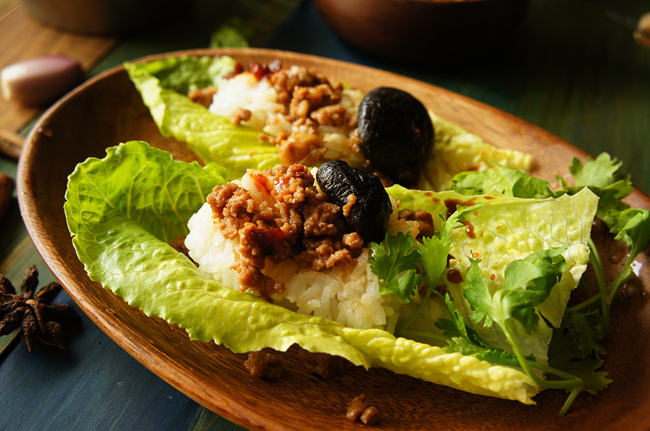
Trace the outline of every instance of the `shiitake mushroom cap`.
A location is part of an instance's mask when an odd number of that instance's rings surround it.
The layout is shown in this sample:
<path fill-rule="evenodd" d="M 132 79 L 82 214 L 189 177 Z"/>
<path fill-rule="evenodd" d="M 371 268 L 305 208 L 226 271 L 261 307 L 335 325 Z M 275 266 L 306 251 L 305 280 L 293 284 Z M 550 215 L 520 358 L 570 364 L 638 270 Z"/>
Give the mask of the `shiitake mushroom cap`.
<path fill-rule="evenodd" d="M 384 240 L 388 220 L 392 210 L 390 199 L 380 179 L 369 171 L 351 167 L 343 160 L 332 160 L 324 163 L 318 168 L 316 179 L 320 188 L 328 197 L 330 201 L 341 208 L 349 203 L 348 197 L 353 194 L 356 198 L 356 203 L 350 206 L 349 214 L 344 216 L 345 221 L 353 231 L 358 232 L 366 242 L 380 242 Z"/>
<path fill-rule="evenodd" d="M 359 146 L 362 153 L 373 168 L 387 176 L 393 181 L 407 187 L 414 187 L 419 180 L 423 163 L 429 154 L 433 145 L 434 135 L 434 129 L 430 116 L 422 103 L 409 93 L 395 88 L 387 87 L 380 87 L 371 91 L 365 96 L 360 104 L 358 118 L 358 130 L 361 141 Z"/>

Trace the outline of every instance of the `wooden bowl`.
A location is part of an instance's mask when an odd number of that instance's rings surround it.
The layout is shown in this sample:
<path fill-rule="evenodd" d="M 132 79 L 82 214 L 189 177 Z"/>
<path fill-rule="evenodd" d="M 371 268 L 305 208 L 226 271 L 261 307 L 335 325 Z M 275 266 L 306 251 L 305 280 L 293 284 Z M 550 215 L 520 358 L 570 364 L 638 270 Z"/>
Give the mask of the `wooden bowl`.
<path fill-rule="evenodd" d="M 141 32 L 166 23 L 183 15 L 188 9 L 191 2 L 179 2 L 175 0 L 141 0 L 130 2 L 119 0 L 24 0 L 25 8 L 32 17 L 45 24 L 67 31 L 98 35 L 120 35 Z"/>
<path fill-rule="evenodd" d="M 491 55 L 500 49 L 524 17 L 528 6 L 528 0 L 315 0 L 317 8 L 328 26 L 343 39 L 356 47 L 380 57 L 398 62 L 439 64 L 448 66 Z"/>
<path fill-rule="evenodd" d="M 560 391 L 547 391 L 536 396 L 537 406 L 526 406 L 516 402 L 470 394 L 378 369 L 367 371 L 357 368 L 340 377 L 324 380 L 307 373 L 293 350 L 284 357 L 285 379 L 270 382 L 250 377 L 242 365 L 245 358 L 213 343 L 191 341 L 185 331 L 156 318 L 150 318 L 89 279 L 72 246 L 63 211 L 64 195 L 68 176 L 78 163 L 91 156 L 104 157 L 106 148 L 128 140 L 139 139 L 174 152 L 177 157 L 188 159 L 196 157 L 181 144 L 161 136 L 123 68 L 117 67 L 85 83 L 46 112 L 31 132 L 19 164 L 18 183 L 20 208 L 28 230 L 38 250 L 53 273 L 84 312 L 105 332 L 131 355 L 163 379 L 202 405 L 235 422 L 253 430 L 358 430 L 361 425 L 345 419 L 346 405 L 354 396 L 364 393 L 382 413 L 379 430 L 590 430 L 607 428 L 644 431 L 650 423 L 650 330 L 642 323 L 650 320 L 650 308 L 638 298 L 624 297 L 615 305 L 614 335 L 607 340 L 606 367 L 615 383 L 603 393 L 596 395 L 580 394 L 567 417 L 556 417 L 567 395 Z M 227 53 L 245 64 L 251 61 L 268 62 L 277 58 L 287 65 L 304 65 L 365 91 L 387 83 L 418 95 L 427 107 L 497 146 L 518 149 L 532 154 L 536 162 L 535 174 L 551 180 L 555 174 L 565 175 L 573 157 L 586 158 L 585 154 L 553 135 L 508 114 L 437 87 L 379 70 L 322 58 L 276 51 L 249 49 L 245 50 L 204 50 L 166 55 Z M 629 202 L 636 207 L 650 208 L 650 198 L 636 191 Z M 650 286 L 648 272 L 644 271 L 640 281 L 642 289 Z M 647 254 L 638 259 L 645 269 L 650 264 Z"/>

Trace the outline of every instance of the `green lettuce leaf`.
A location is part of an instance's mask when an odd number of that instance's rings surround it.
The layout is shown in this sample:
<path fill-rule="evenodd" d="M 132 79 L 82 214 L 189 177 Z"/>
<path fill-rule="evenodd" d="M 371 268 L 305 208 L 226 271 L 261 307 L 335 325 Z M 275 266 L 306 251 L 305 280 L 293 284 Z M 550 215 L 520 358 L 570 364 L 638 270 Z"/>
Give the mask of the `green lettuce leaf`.
<path fill-rule="evenodd" d="M 91 158 L 79 165 L 70 176 L 64 209 L 75 248 L 90 278 L 124 298 L 126 302 L 141 309 L 146 315 L 159 317 L 186 329 L 191 339 L 217 342 L 236 352 L 256 351 L 266 347 L 284 351 L 295 343 L 312 352 L 324 352 L 345 357 L 357 366 L 386 368 L 395 372 L 474 393 L 510 399 L 530 404 L 538 389 L 531 379 L 518 369 L 500 366 L 455 352 L 449 353 L 442 348 L 395 336 L 380 329 L 358 330 L 320 318 L 301 315 L 265 301 L 252 294 L 232 290 L 203 275 L 187 257 L 173 249 L 168 242 L 186 232 L 185 224 L 192 213 L 199 209 L 213 186 L 225 181 L 225 170 L 211 164 L 205 167 L 173 161 L 169 154 L 140 142 L 129 142 L 109 149 L 104 159 Z"/>
<path fill-rule="evenodd" d="M 209 112 L 207 108 L 190 100 L 186 95 L 189 90 L 211 86 L 218 87 L 220 78 L 234 70 L 235 62 L 232 58 L 224 56 L 218 58 L 208 57 L 182 56 L 145 63 L 125 63 L 125 68 L 142 97 L 161 133 L 165 136 L 172 136 L 185 143 L 206 162 L 217 162 L 228 167 L 228 179 L 240 178 L 248 168 L 266 169 L 272 167 L 280 163 L 278 153 L 274 145 L 259 139 L 260 132 L 251 128 L 233 125 L 229 119 Z"/>
<path fill-rule="evenodd" d="M 548 296 L 535 310 L 544 319 L 538 319 L 536 330 L 529 334 L 522 325 L 515 326 L 515 336 L 526 356 L 532 355 L 541 363 L 546 363 L 548 347 L 554 327 L 559 327 L 571 292 L 575 288 L 589 261 L 589 249 L 588 244 L 593 220 L 597 210 L 598 197 L 587 188 L 573 195 L 564 195 L 558 198 L 534 199 L 520 199 L 493 193 L 479 196 L 465 196 L 452 191 L 434 193 L 410 190 L 397 186 L 387 189 L 391 196 L 399 202 L 401 209 L 421 209 L 433 214 L 444 214 L 458 206 L 481 205 L 465 216 L 467 221 L 463 228 L 452 230 L 452 239 L 450 269 L 458 270 L 463 280 L 467 277 L 472 259 L 481 258 L 478 268 L 485 279 L 489 291 L 493 296 L 503 285 L 506 267 L 513 261 L 523 259 L 538 251 L 567 246 L 563 253 L 567 266 L 558 283 L 553 288 Z M 471 321 L 469 316 L 474 312 L 464 296 L 465 287 L 463 282 L 456 284 L 443 275 L 442 280 L 452 298 L 455 306 L 467 323 Z M 511 351 L 509 343 L 503 333 L 495 326 L 474 325 L 477 335 L 487 343 L 502 350 Z M 415 322 L 410 329 L 423 329 L 432 325 Z M 433 219 L 437 231 L 442 227 L 442 219 L 438 217 Z M 433 322 L 437 319 L 428 312 L 422 317 Z M 432 310 L 440 310 L 440 307 L 427 307 Z"/>
<path fill-rule="evenodd" d="M 421 190 L 443 190 L 447 188 L 456 174 L 468 171 L 481 171 L 501 165 L 517 170 L 530 171 L 532 164 L 532 157 L 528 154 L 514 150 L 498 148 L 485 142 L 478 136 L 469 132 L 429 111 L 434 126 L 435 136 L 432 154 L 425 162 L 425 167 L 417 188 Z"/>
<path fill-rule="evenodd" d="M 450 186 L 452 190 L 465 195 L 471 195 L 484 194 L 492 192 L 500 193 L 509 196 L 523 198 L 544 198 L 554 195 L 550 188 L 550 184 L 545 180 L 531 176 L 521 171 L 503 166 L 498 166 L 495 168 L 490 168 L 483 171 L 469 171 L 463 172 L 455 176 L 452 180 Z"/>

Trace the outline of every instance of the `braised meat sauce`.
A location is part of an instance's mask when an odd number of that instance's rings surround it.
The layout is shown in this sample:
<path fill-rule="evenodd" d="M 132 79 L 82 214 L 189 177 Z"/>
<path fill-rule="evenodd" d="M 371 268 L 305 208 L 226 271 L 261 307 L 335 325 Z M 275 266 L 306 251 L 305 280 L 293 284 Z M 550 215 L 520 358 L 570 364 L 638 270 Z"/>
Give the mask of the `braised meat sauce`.
<path fill-rule="evenodd" d="M 353 399 L 349 404 L 346 414 L 346 418 L 352 421 L 360 420 L 362 422 L 367 425 L 374 425 L 379 420 L 381 415 L 377 407 L 370 405 L 367 401 L 367 397 L 364 392 Z"/>
<path fill-rule="evenodd" d="M 317 271 L 333 267 L 342 262 L 353 263 L 360 253 L 365 241 L 355 232 L 349 232 L 342 218 L 341 209 L 328 201 L 326 196 L 316 185 L 313 176 L 307 167 L 302 165 L 290 165 L 262 171 L 249 171 L 248 175 L 262 195 L 261 199 L 254 199 L 250 191 L 239 184 L 233 182 L 215 187 L 207 199 L 222 235 L 227 239 L 239 241 L 239 251 L 243 258 L 234 268 L 239 273 L 238 280 L 243 290 L 249 290 L 270 301 L 271 293 L 283 291 L 284 285 L 273 280 L 262 273 L 268 258 L 277 263 L 289 258 L 295 258 L 303 268 L 310 268 Z"/>
<path fill-rule="evenodd" d="M 350 116 L 345 107 L 340 104 L 342 100 L 343 84 L 336 82 L 332 82 L 322 75 L 302 68 L 283 69 L 269 76 L 269 80 L 279 94 L 279 101 L 284 104 L 289 114 L 288 118 L 296 131 L 288 135 L 283 134 L 270 140 L 279 148 L 280 160 L 287 164 L 299 163 L 306 164 L 313 164 L 321 158 L 326 151 L 322 140 L 318 136 L 316 129 L 319 125 L 323 125 L 340 127 L 346 126 L 353 130 L 356 126 L 356 116 Z"/>
<path fill-rule="evenodd" d="M 357 113 L 350 113 L 342 103 L 344 86 L 339 82 L 334 82 L 323 75 L 303 67 L 295 66 L 285 69 L 278 61 L 267 65 L 252 63 L 246 68 L 240 66 L 233 75 L 244 72 L 252 72 L 258 81 L 266 78 L 278 94 L 277 102 L 285 106 L 286 120 L 292 124 L 291 133 L 282 133 L 277 136 L 263 135 L 267 140 L 278 148 L 280 160 L 287 165 L 295 164 L 314 165 L 326 152 L 323 141 L 317 132 L 319 126 L 330 126 L 342 128 L 351 133 L 357 128 Z M 216 89 L 210 87 L 205 89 L 194 90 L 188 95 L 190 99 L 207 107 L 211 105 Z M 250 119 L 250 112 L 239 108 L 230 119 L 234 125 Z"/>

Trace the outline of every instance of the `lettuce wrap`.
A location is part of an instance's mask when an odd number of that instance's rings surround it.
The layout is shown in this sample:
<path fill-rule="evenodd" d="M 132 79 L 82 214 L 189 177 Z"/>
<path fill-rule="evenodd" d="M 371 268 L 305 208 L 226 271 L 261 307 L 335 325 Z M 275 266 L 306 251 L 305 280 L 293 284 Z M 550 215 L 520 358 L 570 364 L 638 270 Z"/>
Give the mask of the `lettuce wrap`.
<path fill-rule="evenodd" d="M 294 343 L 309 351 L 341 356 L 357 366 L 378 367 L 472 393 L 534 404 L 532 397 L 545 388 L 563 389 L 570 394 L 561 415 L 580 392 L 600 393 L 611 381 L 598 368 L 602 365 L 600 340 L 609 324 L 609 309 L 612 299 L 631 274 L 630 264 L 650 240 L 650 216 L 647 210 L 630 209 L 620 199 L 633 191 L 630 181 L 617 172 L 620 164 L 605 154 L 583 165 L 575 159 L 570 168 L 576 184 L 553 191 L 547 182 L 523 173 L 531 166 L 531 157 L 516 151 L 498 149 L 430 112 L 435 129 L 435 143 L 417 190 L 394 186 L 386 190 L 402 209 L 423 210 L 433 215 L 436 235 L 417 244 L 410 235 L 387 235 L 384 242 L 371 244 L 373 271 L 381 283 L 380 294 L 395 294 L 403 301 L 396 326 L 360 330 L 318 317 L 302 315 L 265 301 L 253 294 L 235 291 L 202 274 L 192 261 L 169 244 L 188 232 L 187 223 L 215 186 L 241 177 L 249 168 L 266 169 L 279 164 L 278 150 L 260 137 L 260 131 L 236 125 L 187 98 L 188 91 L 218 85 L 236 67 L 233 58 L 183 56 L 146 63 L 124 64 L 162 134 L 182 140 L 205 161 L 205 165 L 173 161 L 171 155 L 136 140 L 107 149 L 105 159 L 89 158 L 70 174 L 64 210 L 74 246 L 90 277 L 147 314 L 184 328 L 192 340 L 213 341 L 239 354 L 269 348 L 284 352 Z M 604 270 L 589 235 L 596 213 L 632 250 L 623 272 L 608 286 L 599 281 L 600 294 L 568 309 L 568 300 L 590 261 L 600 276 Z M 593 310 L 600 301 L 602 314 Z"/>
<path fill-rule="evenodd" d="M 473 393 L 534 404 L 532 398 L 541 388 L 536 376 L 517 366 L 515 356 L 523 355 L 544 369 L 553 326 L 559 326 L 570 292 L 575 288 L 589 258 L 587 243 L 599 198 L 587 189 L 557 198 L 523 199 L 496 193 L 469 198 L 453 191 L 438 193 L 409 190 L 395 185 L 387 190 L 404 208 L 421 209 L 433 214 L 448 213 L 450 199 L 468 209 L 452 224 L 443 216 L 435 218 L 436 229 L 448 232 L 452 268 L 460 272 L 464 281 L 453 283 L 443 276 L 448 288 L 447 301 L 430 301 L 422 306 L 414 302 L 403 305 L 402 320 L 410 322 L 402 337 L 380 329 L 358 330 L 325 319 L 298 314 L 268 302 L 250 293 L 236 292 L 203 275 L 191 260 L 168 244 L 178 236 L 187 234 L 187 220 L 203 205 L 213 186 L 227 182 L 231 166 L 173 161 L 171 155 L 136 140 L 108 149 L 105 159 L 91 158 L 77 166 L 69 178 L 64 209 L 73 244 L 90 277 L 148 315 L 158 317 L 184 328 L 192 340 L 213 341 L 239 353 L 269 348 L 284 352 L 295 343 L 307 350 L 341 356 L 363 368 L 378 367 Z M 525 313 L 515 307 L 514 315 L 525 314 L 525 319 L 507 319 L 497 298 L 516 298 L 503 288 L 510 267 L 532 256 L 557 264 L 556 279 L 546 286 L 546 296 Z M 457 335 L 448 335 L 450 320 L 473 339 L 479 338 L 495 352 L 506 360 L 486 360 L 490 355 L 478 355 L 460 347 L 462 340 Z M 546 273 L 529 278 L 516 288 L 514 293 L 538 293 L 537 287 L 548 278 Z M 487 309 L 476 310 L 476 295 L 485 295 Z M 480 282 L 469 290 L 469 283 L 484 273 L 484 290 L 480 292 Z M 472 320 L 479 310 L 485 318 Z M 422 333 L 434 334 L 432 340 Z"/>
<path fill-rule="evenodd" d="M 278 153 L 274 146 L 259 138 L 260 131 L 242 126 L 232 127 L 230 119 L 212 113 L 205 107 L 191 101 L 187 96 L 189 91 L 210 86 L 218 88 L 221 80 L 235 70 L 236 61 L 228 56 L 215 57 L 179 56 L 155 61 L 123 64 L 163 136 L 172 136 L 185 143 L 206 162 L 218 162 L 228 166 L 229 179 L 241 178 L 248 166 L 262 169 L 270 167 L 279 162 Z M 482 170 L 500 164 L 518 170 L 529 171 L 532 161 L 531 156 L 518 151 L 497 148 L 485 142 L 480 138 L 447 121 L 430 111 L 435 133 L 433 149 L 425 163 L 424 174 L 416 188 L 423 190 L 442 190 L 447 187 L 454 175 L 467 170 Z"/>
<path fill-rule="evenodd" d="M 276 147 L 259 139 L 259 131 L 243 126 L 234 127 L 228 118 L 210 113 L 205 107 L 191 101 L 187 96 L 188 91 L 209 86 L 218 87 L 221 78 L 234 70 L 236 62 L 231 57 L 204 57 L 183 56 L 147 63 L 125 63 L 125 67 L 163 136 L 171 136 L 183 142 L 206 162 L 219 161 L 228 166 L 228 179 L 240 178 L 245 172 L 247 168 L 253 166 L 263 169 L 272 167 L 280 162 Z"/>

